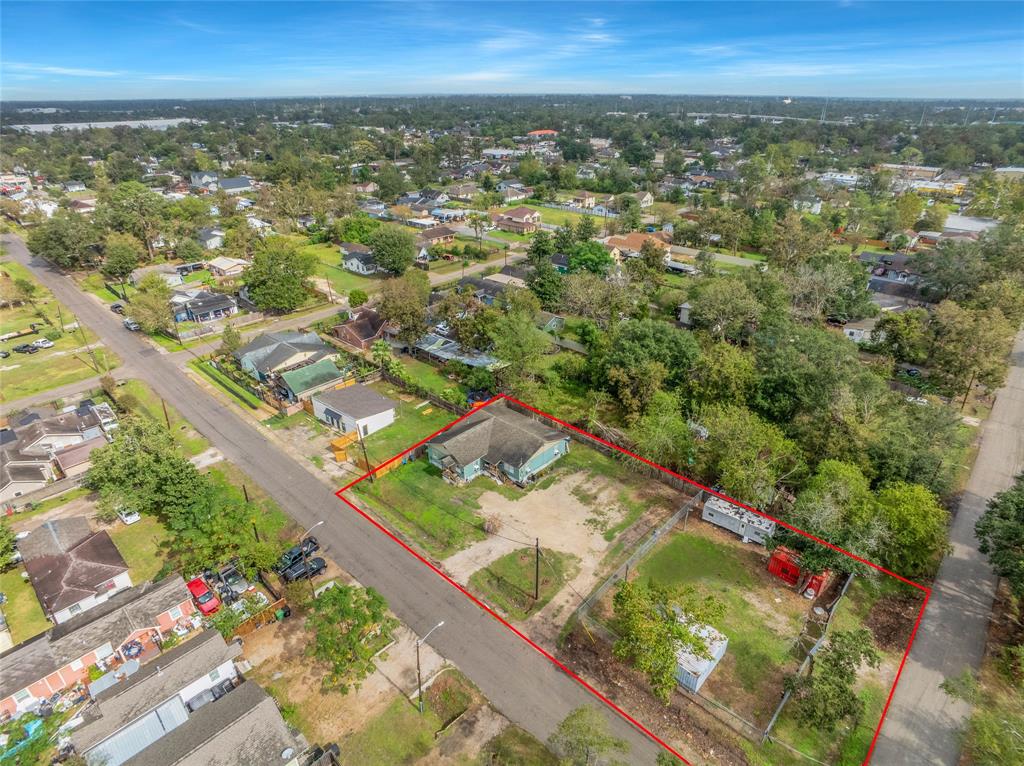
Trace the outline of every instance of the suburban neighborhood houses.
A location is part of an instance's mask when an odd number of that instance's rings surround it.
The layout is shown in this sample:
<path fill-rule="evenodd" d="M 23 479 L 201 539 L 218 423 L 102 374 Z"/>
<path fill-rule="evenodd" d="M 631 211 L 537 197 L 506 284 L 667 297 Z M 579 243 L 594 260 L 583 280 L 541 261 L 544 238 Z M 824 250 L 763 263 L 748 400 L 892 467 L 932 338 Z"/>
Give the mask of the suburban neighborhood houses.
<path fill-rule="evenodd" d="M 1022 763 L 1024 467 L 1024 103 L 963 56 L 961 35 L 1019 49 L 1018 9 L 942 4 L 910 28 L 892 7 L 755 6 L 554 4 L 513 9 L 462 3 L 449 18 L 416 5 L 208 5 L 201 17 L 157 15 L 152 7 L 57 3 L 43 27 L 15 0 L 5 14 L 0 156 L 0 763 L 102 766 L 534 766 L 620 764 L 975 766 Z M 929 64 L 937 38 L 956 64 L 956 78 Z M 111 38 L 104 52 L 94 31 L 102 16 Z"/>

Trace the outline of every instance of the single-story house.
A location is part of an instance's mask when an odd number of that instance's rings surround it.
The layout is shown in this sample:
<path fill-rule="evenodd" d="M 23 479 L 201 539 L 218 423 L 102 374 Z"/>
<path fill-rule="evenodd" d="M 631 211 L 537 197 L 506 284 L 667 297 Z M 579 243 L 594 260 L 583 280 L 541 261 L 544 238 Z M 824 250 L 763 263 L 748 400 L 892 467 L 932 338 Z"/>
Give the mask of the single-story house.
<path fill-rule="evenodd" d="M 87 188 L 85 184 L 79 181 L 69 181 L 62 184 L 63 190 L 68 193 L 73 193 L 85 191 Z"/>
<path fill-rule="evenodd" d="M 415 342 L 413 347 L 418 355 L 424 356 L 437 364 L 444 364 L 451 361 L 457 361 L 470 367 L 494 370 L 503 364 L 496 358 L 486 353 L 465 349 L 458 342 L 433 333 L 428 333 Z"/>
<path fill-rule="evenodd" d="M 706 642 L 710 658 L 697 655 L 685 648 L 680 646 L 677 651 L 676 658 L 677 662 L 675 676 L 681 686 L 691 692 L 697 693 L 714 669 L 724 656 L 728 645 L 728 638 L 714 628 L 708 625 L 696 625 L 689 628 Z M 688 622 L 686 615 L 679 615 L 679 621 L 684 623 Z"/>
<path fill-rule="evenodd" d="M 354 184 L 353 187 L 354 192 L 358 194 L 374 194 L 380 189 L 377 183 L 373 181 L 367 181 Z"/>
<path fill-rule="evenodd" d="M 277 389 L 289 402 L 298 402 L 309 398 L 314 394 L 337 385 L 344 380 L 344 376 L 331 359 L 327 358 L 322 358 L 310 364 L 301 366 L 281 373 L 277 382 Z"/>
<path fill-rule="evenodd" d="M 186 704 L 203 692 L 218 685 L 228 688 L 239 675 L 234 660 L 241 654 L 241 645 L 235 642 L 226 643 L 220 633 L 211 629 L 165 652 L 159 659 L 110 684 L 89 688 L 94 703 L 82 713 L 82 724 L 74 729 L 72 739 L 76 752 L 89 762 L 119 766 L 187 722 L 191 712 Z"/>
<path fill-rule="evenodd" d="M 208 171 L 200 171 L 190 173 L 190 185 L 194 188 L 201 188 L 210 191 L 216 191 L 219 180 L 219 173 Z"/>
<path fill-rule="evenodd" d="M 520 188 L 508 188 L 500 192 L 502 199 L 505 203 L 516 202 L 530 197 L 532 193 L 532 189 L 519 187 Z"/>
<path fill-rule="evenodd" d="M 389 425 L 394 422 L 397 403 L 383 396 L 367 386 L 358 383 L 344 388 L 336 388 L 318 393 L 312 397 L 313 413 L 316 418 L 334 428 L 346 433 L 354 431 L 365 437 Z"/>
<path fill-rule="evenodd" d="M 197 234 L 197 238 L 200 245 L 206 250 L 210 250 L 222 247 L 224 243 L 225 231 L 218 227 L 206 227 L 199 229 Z"/>
<path fill-rule="evenodd" d="M 24 560 L 23 566 L 47 617 L 57 624 L 64 623 L 81 613 L 107 601 L 110 597 L 132 586 L 126 563 L 106 531 L 93 532 L 86 517 L 74 517 L 46 522 L 31 532 L 18 546 Z"/>
<path fill-rule="evenodd" d="M 649 233 L 633 232 L 626 235 L 614 236 L 608 238 L 604 243 L 610 248 L 617 248 L 622 257 L 638 257 L 645 242 L 651 242 L 668 256 L 670 245 L 664 238 Z"/>
<path fill-rule="evenodd" d="M 547 311 L 541 310 L 534 319 L 538 328 L 546 332 L 557 332 L 564 328 L 565 324 L 564 318 L 560 316 Z"/>
<path fill-rule="evenodd" d="M 572 201 L 572 206 L 588 209 L 593 208 L 596 204 L 597 199 L 595 195 L 589 192 L 585 191 L 573 196 Z"/>
<path fill-rule="evenodd" d="M 41 460 L 42 464 L 22 465 L 14 465 L 6 460 L 0 462 L 0 504 L 5 504 L 19 497 L 29 494 L 46 486 L 52 478 L 52 472 L 49 467 L 49 461 Z"/>
<path fill-rule="evenodd" d="M 234 297 L 230 295 L 211 292 L 201 288 L 175 292 L 170 301 L 171 309 L 175 323 L 187 321 L 203 323 L 226 318 L 238 312 L 238 306 Z"/>
<path fill-rule="evenodd" d="M 252 191 L 254 190 L 252 179 L 246 176 L 222 179 L 219 183 L 219 188 L 228 194 L 237 194 Z"/>
<path fill-rule="evenodd" d="M 807 212 L 816 215 L 821 213 L 822 205 L 822 200 L 814 194 L 800 194 L 795 197 L 792 202 L 793 209 L 802 212 Z"/>
<path fill-rule="evenodd" d="M 273 233 L 273 229 L 272 224 L 259 218 L 254 215 L 248 215 L 246 218 L 247 225 L 260 236 L 266 236 Z"/>
<path fill-rule="evenodd" d="M 372 275 L 379 270 L 370 247 L 357 243 L 343 242 L 339 247 L 342 257 L 342 266 L 347 270 L 364 275 Z"/>
<path fill-rule="evenodd" d="M 207 268 L 214 276 L 223 277 L 236 277 L 241 275 L 246 268 L 250 265 L 248 261 L 236 258 L 224 256 L 219 256 L 207 262 Z"/>
<path fill-rule="evenodd" d="M 80 476 L 87 472 L 91 465 L 91 455 L 93 451 L 108 444 L 106 437 L 101 435 L 75 445 L 68 446 L 54 453 L 53 458 L 54 464 L 63 476 L 69 478 Z"/>
<path fill-rule="evenodd" d="M 428 247 L 438 245 L 452 243 L 455 239 L 456 233 L 448 227 L 442 226 L 437 226 L 422 231 L 418 236 L 419 243 Z"/>
<path fill-rule="evenodd" d="M 569 450 L 569 436 L 525 415 L 515 412 L 500 401 L 479 410 L 427 443 L 428 460 L 443 471 L 446 478 L 457 483 L 469 482 L 483 473 L 505 477 L 517 484 L 524 485 Z"/>
<path fill-rule="evenodd" d="M 264 333 L 235 351 L 233 355 L 243 371 L 259 381 L 266 381 L 273 373 L 280 373 L 295 367 L 335 355 L 335 351 L 321 340 L 315 332 L 303 333 L 291 331 Z"/>
<path fill-rule="evenodd" d="M 867 343 L 871 341 L 871 336 L 878 321 L 878 317 L 871 317 L 854 322 L 850 322 L 843 326 L 843 334 L 851 340 L 857 343 Z"/>
<path fill-rule="evenodd" d="M 384 337 L 386 330 L 386 322 L 374 308 L 360 308 L 346 321 L 331 328 L 332 335 L 348 345 L 363 350 L 369 349 L 375 341 Z"/>
<path fill-rule="evenodd" d="M 69 209 L 82 215 L 90 216 L 95 212 L 97 203 L 96 199 L 74 199 L 69 204 Z"/>
<path fill-rule="evenodd" d="M 131 642 L 140 641 L 144 649 L 152 647 L 177 626 L 190 626 L 195 608 L 183 578 L 176 573 L 156 583 L 148 582 L 119 592 L 104 603 L 0 653 L 0 714 L 10 715 L 36 709 L 40 702 L 89 678 L 89 667 L 123 661 L 122 647 Z"/>
<path fill-rule="evenodd" d="M 648 191 L 642 191 L 633 194 L 632 196 L 636 199 L 641 209 L 644 209 L 652 206 L 654 202 L 654 196 Z"/>

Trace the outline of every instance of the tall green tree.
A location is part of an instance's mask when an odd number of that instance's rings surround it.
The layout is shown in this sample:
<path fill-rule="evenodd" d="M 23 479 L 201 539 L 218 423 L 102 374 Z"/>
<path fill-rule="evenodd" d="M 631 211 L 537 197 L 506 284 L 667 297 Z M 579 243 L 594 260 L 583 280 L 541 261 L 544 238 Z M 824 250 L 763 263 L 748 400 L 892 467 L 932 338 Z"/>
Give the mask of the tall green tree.
<path fill-rule="evenodd" d="M 930 575 L 946 545 L 949 515 L 935 494 L 919 484 L 898 482 L 885 485 L 879 490 L 876 496 L 878 510 L 886 528 L 886 541 L 881 550 L 882 561 L 886 567 L 907 577 L 917 577 Z"/>
<path fill-rule="evenodd" d="M 86 218 L 76 213 L 63 211 L 58 211 L 53 217 L 32 228 L 27 239 L 28 248 L 33 254 L 65 268 L 76 268 L 90 265 L 95 261 L 99 251 L 98 245 L 101 239 L 98 228 Z"/>
<path fill-rule="evenodd" d="M 667 705 L 676 686 L 677 655 L 682 649 L 698 657 L 710 658 L 708 640 L 699 629 L 705 625 L 715 626 L 725 614 L 725 604 L 713 596 L 703 596 L 693 587 L 671 589 L 652 582 L 647 583 L 624 581 L 619 582 L 613 601 L 614 623 L 620 637 L 614 644 L 613 651 L 618 658 L 629 661 L 646 676 L 654 694 Z"/>
<path fill-rule="evenodd" d="M 324 591 L 314 599 L 306 623 L 315 636 L 310 651 L 311 655 L 329 666 L 329 672 L 321 678 L 324 689 L 346 694 L 352 689 L 358 689 L 362 680 L 374 672 L 373 655 L 388 641 L 398 622 L 388 611 L 386 600 L 375 589 L 349 585 L 337 585 Z"/>
<path fill-rule="evenodd" d="M 104 276 L 120 284 L 124 293 L 125 282 L 137 266 L 144 253 L 142 245 L 133 235 L 116 233 L 107 234 L 104 245 L 104 258 L 101 270 Z"/>
<path fill-rule="evenodd" d="M 398 226 L 389 224 L 381 227 L 373 232 L 369 238 L 369 245 L 373 251 L 374 258 L 378 266 L 393 274 L 400 276 L 414 263 L 416 255 L 416 245 L 415 236 L 410 232 Z"/>
<path fill-rule="evenodd" d="M 881 658 L 875 648 L 870 631 L 864 627 L 855 630 L 835 632 L 825 647 L 815 656 L 810 675 L 790 679 L 786 684 L 792 692 L 798 718 L 805 725 L 824 732 L 834 732 L 841 721 L 848 720 L 858 722 L 864 710 L 864 703 L 854 689 L 858 670 L 864 663 L 870 667 L 878 667 Z"/>
<path fill-rule="evenodd" d="M 248 289 L 249 298 L 261 310 L 287 313 L 294 310 L 306 302 L 310 294 L 311 286 L 310 280 L 316 269 L 316 258 L 314 254 L 305 253 L 296 245 L 283 237 L 269 237 L 257 248 L 251 264 L 243 273 L 242 278 Z"/>
<path fill-rule="evenodd" d="M 154 242 L 167 222 L 166 216 L 167 202 L 158 194 L 137 181 L 125 181 L 116 185 L 106 197 L 101 197 L 101 202 L 96 214 L 97 220 L 115 230 L 133 235 L 143 242 L 151 261 L 155 256 Z"/>
<path fill-rule="evenodd" d="M 137 285 L 138 291 L 131 301 L 131 317 L 141 326 L 142 330 L 148 333 L 160 332 L 169 333 L 173 330 L 174 322 L 169 302 L 172 295 L 172 290 L 162 276 L 156 273 L 148 273 Z"/>
<path fill-rule="evenodd" d="M 591 707 L 584 706 L 573 710 L 558 726 L 548 741 L 549 746 L 560 758 L 560 766 L 591 766 L 598 762 L 613 766 L 618 766 L 622 762 L 606 760 L 615 754 L 628 752 L 629 748 L 625 741 L 612 735 L 609 731 L 607 720 L 601 712 Z"/>
<path fill-rule="evenodd" d="M 1024 473 L 1016 478 L 1012 487 L 994 496 L 989 502 L 985 512 L 976 524 L 975 530 L 979 540 L 981 552 L 987 554 L 994 570 L 1001 577 L 1005 578 L 1017 599 L 1024 599 Z"/>
<path fill-rule="evenodd" d="M 416 269 L 401 277 L 385 281 L 381 291 L 381 301 L 378 309 L 381 317 L 398 327 L 397 338 L 408 346 L 412 346 L 427 330 L 427 317 L 426 310 L 429 292 L 425 293 L 415 281 Z"/>

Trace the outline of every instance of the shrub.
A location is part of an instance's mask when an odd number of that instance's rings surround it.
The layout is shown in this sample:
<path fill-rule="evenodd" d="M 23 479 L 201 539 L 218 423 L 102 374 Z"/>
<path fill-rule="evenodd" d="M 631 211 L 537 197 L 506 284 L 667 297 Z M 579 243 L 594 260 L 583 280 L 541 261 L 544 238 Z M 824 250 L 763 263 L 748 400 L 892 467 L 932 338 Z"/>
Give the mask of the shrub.
<path fill-rule="evenodd" d="M 348 297 L 350 305 L 354 308 L 362 305 L 366 303 L 368 299 L 368 295 L 362 290 L 357 288 L 350 291 Z"/>

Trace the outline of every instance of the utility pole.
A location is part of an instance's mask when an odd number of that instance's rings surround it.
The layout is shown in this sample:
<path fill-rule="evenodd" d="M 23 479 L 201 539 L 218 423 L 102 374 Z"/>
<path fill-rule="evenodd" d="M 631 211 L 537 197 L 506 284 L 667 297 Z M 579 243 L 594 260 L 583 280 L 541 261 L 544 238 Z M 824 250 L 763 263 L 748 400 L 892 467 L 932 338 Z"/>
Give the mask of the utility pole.
<path fill-rule="evenodd" d="M 247 486 L 243 483 L 242 485 L 243 493 L 246 504 L 250 503 L 250 499 L 247 490 Z"/>
<path fill-rule="evenodd" d="M 535 601 L 539 600 L 539 578 L 540 558 L 539 537 L 535 539 L 535 580 L 534 599 Z"/>
<path fill-rule="evenodd" d="M 443 619 L 433 628 L 425 634 L 422 638 L 418 638 L 415 643 L 416 651 L 417 678 L 418 692 L 418 708 L 421 715 L 424 711 L 421 667 L 420 658 L 420 646 L 428 638 L 430 634 L 444 625 Z"/>
<path fill-rule="evenodd" d="M 166 402 L 161 396 L 161 401 L 164 417 L 165 415 L 165 421 L 167 429 L 170 430 L 171 426 L 168 412 Z"/>
<path fill-rule="evenodd" d="M 363 453 L 364 459 L 371 483 L 375 483 L 375 476 L 371 467 L 362 434 L 357 423 L 356 426 L 356 430 L 360 445 Z"/>
<path fill-rule="evenodd" d="M 65 332 L 65 327 L 62 316 L 61 308 L 59 302 L 56 307 L 57 312 L 59 321 L 61 328 L 61 333 Z"/>

